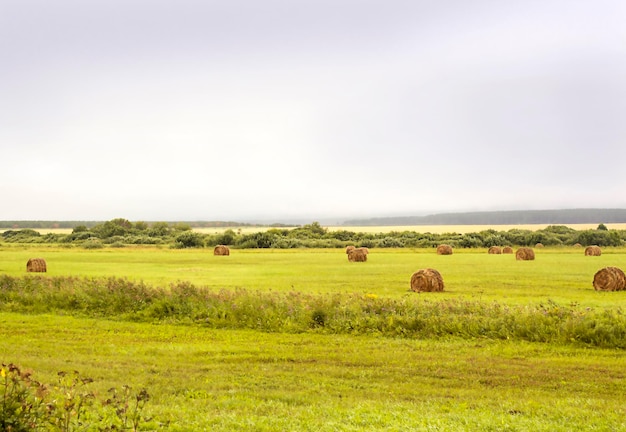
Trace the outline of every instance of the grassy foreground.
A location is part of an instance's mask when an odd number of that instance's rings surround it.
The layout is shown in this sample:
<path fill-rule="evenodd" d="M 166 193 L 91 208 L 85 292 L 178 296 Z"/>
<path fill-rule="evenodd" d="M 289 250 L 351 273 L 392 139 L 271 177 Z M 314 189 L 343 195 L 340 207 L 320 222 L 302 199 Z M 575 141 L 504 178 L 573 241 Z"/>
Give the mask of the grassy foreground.
<path fill-rule="evenodd" d="M 43 382 L 54 383 L 58 371 L 75 370 L 95 380 L 90 386 L 97 395 L 124 384 L 147 389 L 151 396 L 144 430 L 201 431 L 367 431 L 517 431 L 626 430 L 626 357 L 622 348 L 603 349 L 601 343 L 570 339 L 566 331 L 579 331 L 616 348 L 624 341 L 624 292 L 598 293 L 590 286 L 595 271 L 609 265 L 626 268 L 626 250 L 606 249 L 601 257 L 585 257 L 580 249 L 542 249 L 533 262 L 517 262 L 513 256 L 488 256 L 484 250 L 460 250 L 449 256 L 438 256 L 431 250 L 372 250 L 367 263 L 348 263 L 343 251 L 234 251 L 230 257 L 214 257 L 210 250 L 175 250 L 155 248 L 87 250 L 13 246 L 0 248 L 0 275 L 3 285 L 0 318 L 0 362 L 20 364 Z M 445 279 L 445 293 L 408 293 L 411 273 L 427 266 L 439 269 Z M 26 277 L 25 262 L 36 255 L 47 259 L 48 274 Z M 517 329 L 553 336 L 536 343 L 506 332 Z M 425 325 L 412 334 L 392 333 L 418 321 Z M 295 313 L 287 307 L 295 299 L 304 303 Z M 144 289 L 151 300 L 133 303 Z M 204 287 L 216 295 L 205 297 L 196 287 Z M 471 333 L 476 329 L 490 329 L 492 335 Z M 215 300 L 212 311 L 198 309 Z M 175 297 L 156 298 L 156 290 Z M 259 317 L 275 317 L 264 323 Z"/>
<path fill-rule="evenodd" d="M 156 419 L 146 425 L 156 429 L 163 422 L 166 430 L 179 431 L 291 430 L 302 431 L 422 430 L 427 431 L 562 431 L 581 430 L 616 431 L 626 429 L 625 386 L 626 355 L 612 350 L 571 348 L 538 344 L 453 339 L 432 341 L 337 335 L 295 334 L 271 334 L 252 331 L 216 330 L 182 326 L 127 323 L 44 315 L 36 316 L 5 313 L 0 315 L 2 357 L 36 370 L 40 380 L 53 382 L 57 370 L 76 370 L 95 380 L 91 387 L 101 395 L 110 387 L 125 383 L 135 388 L 146 387 L 152 398 L 145 411 Z"/>

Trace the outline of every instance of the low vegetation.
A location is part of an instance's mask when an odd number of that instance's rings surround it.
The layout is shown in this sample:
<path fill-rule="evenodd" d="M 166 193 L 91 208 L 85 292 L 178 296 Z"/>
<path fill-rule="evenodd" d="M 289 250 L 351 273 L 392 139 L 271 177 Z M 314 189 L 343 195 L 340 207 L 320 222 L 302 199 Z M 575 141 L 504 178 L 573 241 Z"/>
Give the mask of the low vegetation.
<path fill-rule="evenodd" d="M 450 337 L 527 341 L 626 349 L 626 318 L 621 308 L 598 310 L 549 302 L 532 306 L 507 306 L 496 302 L 487 304 L 477 301 L 424 299 L 408 296 L 399 299 L 381 298 L 375 295 L 346 294 L 318 295 L 290 292 L 284 293 L 249 291 L 244 289 L 214 291 L 185 282 L 174 283 L 165 289 L 117 278 L 107 279 L 29 276 L 18 278 L 0 275 L 0 311 L 33 314 L 58 314 L 143 322 L 167 322 L 216 328 L 250 329 L 268 332 L 298 333 L 311 332 L 330 334 L 373 335 L 419 339 Z"/>
<path fill-rule="evenodd" d="M 546 246 L 596 245 L 601 246 L 622 246 L 626 241 L 626 230 L 609 230 L 601 223 L 596 230 L 575 230 L 566 226 L 554 225 L 538 231 L 519 229 L 500 231 L 491 229 L 473 233 L 422 233 L 414 231 L 401 231 L 381 233 L 365 232 L 355 232 L 344 230 L 328 230 L 316 222 L 293 228 L 278 227 L 250 233 L 239 233 L 230 228 L 219 234 L 205 234 L 193 231 L 190 225 L 184 223 L 170 224 L 163 222 L 152 223 L 138 222 L 133 223 L 123 218 L 119 218 L 89 227 L 83 225 L 75 226 L 70 234 L 49 233 L 43 235 L 34 229 L 5 230 L 0 236 L 1 241 L 9 243 L 37 243 L 79 245 L 89 249 L 99 248 L 104 246 L 123 247 L 127 245 L 167 245 L 174 248 L 198 248 L 224 245 L 239 249 L 252 248 L 276 248 L 281 249 L 304 248 L 344 248 L 349 245 L 371 248 L 431 248 L 444 243 L 454 248 L 488 248 L 494 246 L 534 246 L 539 243 Z"/>

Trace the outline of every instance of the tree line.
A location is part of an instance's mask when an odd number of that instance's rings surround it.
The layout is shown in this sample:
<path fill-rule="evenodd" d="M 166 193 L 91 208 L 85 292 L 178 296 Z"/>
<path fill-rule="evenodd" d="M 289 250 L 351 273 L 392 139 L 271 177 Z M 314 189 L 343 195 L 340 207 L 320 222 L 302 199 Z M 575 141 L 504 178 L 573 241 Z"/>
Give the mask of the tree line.
<path fill-rule="evenodd" d="M 133 222 L 122 218 L 118 218 L 91 226 L 77 225 L 68 234 L 56 233 L 42 234 L 31 228 L 4 231 L 0 236 L 0 241 L 8 243 L 42 243 L 66 245 L 77 245 L 87 248 L 98 248 L 106 246 L 121 247 L 128 245 L 166 245 L 173 248 L 198 248 L 225 245 L 235 248 L 342 248 L 348 245 L 372 248 L 430 248 L 444 243 L 456 248 L 487 248 L 493 246 L 534 246 L 538 243 L 548 246 L 596 245 L 601 246 L 623 246 L 626 242 L 626 230 L 608 230 L 604 224 L 599 224 L 596 229 L 578 230 L 562 225 L 551 225 L 542 230 L 511 229 L 504 231 L 491 229 L 470 233 L 434 233 L 405 230 L 380 233 L 370 233 L 345 230 L 329 230 L 316 222 L 292 228 L 276 227 L 252 233 L 243 233 L 230 228 L 218 234 L 205 234 L 195 231 L 186 223 L 152 222 Z"/>

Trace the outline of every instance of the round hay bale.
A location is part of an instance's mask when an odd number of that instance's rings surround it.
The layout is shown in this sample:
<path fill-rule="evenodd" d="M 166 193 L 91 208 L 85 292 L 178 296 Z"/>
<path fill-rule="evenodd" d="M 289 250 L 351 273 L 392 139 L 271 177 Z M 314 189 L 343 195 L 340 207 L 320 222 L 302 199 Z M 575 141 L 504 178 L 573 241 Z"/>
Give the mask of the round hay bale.
<path fill-rule="evenodd" d="M 513 252 L 513 248 L 509 246 L 505 246 L 504 248 L 503 246 L 502 253 L 505 254 L 512 254 Z"/>
<path fill-rule="evenodd" d="M 444 290 L 444 284 L 442 276 L 437 270 L 430 268 L 421 269 L 414 273 L 413 274 L 410 281 L 411 290 L 417 292 L 438 292 Z"/>
<path fill-rule="evenodd" d="M 502 254 L 502 249 L 498 246 L 491 246 L 488 250 L 488 254 Z"/>
<path fill-rule="evenodd" d="M 606 267 L 595 273 L 593 280 L 593 286 L 596 291 L 619 291 L 626 290 L 626 276 L 622 270 L 616 267 Z"/>
<path fill-rule="evenodd" d="M 366 262 L 367 260 L 367 254 L 363 249 L 359 248 L 356 248 L 352 250 L 347 254 L 349 263 L 350 262 Z"/>
<path fill-rule="evenodd" d="M 214 249 L 214 255 L 219 256 L 229 256 L 230 252 L 230 251 L 228 247 L 224 245 L 217 245 Z"/>
<path fill-rule="evenodd" d="M 453 254 L 453 250 L 451 246 L 444 244 L 437 246 L 437 254 L 440 255 L 451 255 Z"/>
<path fill-rule="evenodd" d="M 544 246 L 543 244 L 539 242 L 540 243 L 536 243 L 535 248 L 543 248 Z"/>
<path fill-rule="evenodd" d="M 47 272 L 47 268 L 46 261 L 42 258 L 33 258 L 29 259 L 26 266 L 27 272 Z"/>
<path fill-rule="evenodd" d="M 351 250 L 354 250 L 356 246 L 350 245 L 346 247 L 346 254 L 349 254 Z"/>
<path fill-rule="evenodd" d="M 533 249 L 526 247 L 520 247 L 516 252 L 516 260 L 534 260 L 535 258 L 535 254 L 533 250 Z"/>
<path fill-rule="evenodd" d="M 585 256 L 601 256 L 601 249 L 599 246 L 593 245 L 585 248 L 585 253 L 584 251 Z"/>
<path fill-rule="evenodd" d="M 573 247 L 578 248 L 582 247 L 583 246 L 579 243 L 575 243 L 573 246 Z"/>

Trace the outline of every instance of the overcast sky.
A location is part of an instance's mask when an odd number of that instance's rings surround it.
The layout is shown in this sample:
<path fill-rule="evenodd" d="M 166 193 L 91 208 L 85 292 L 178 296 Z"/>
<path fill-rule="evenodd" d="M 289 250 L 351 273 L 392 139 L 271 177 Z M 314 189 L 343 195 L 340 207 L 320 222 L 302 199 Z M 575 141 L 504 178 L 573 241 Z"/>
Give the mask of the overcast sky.
<path fill-rule="evenodd" d="M 169 0 L 0 0 L 0 220 L 107 220 L 120 217 L 133 221 L 186 220 L 284 220 L 419 215 L 436 212 L 591 207 L 626 208 L 626 4 L 623 0 Z"/>

